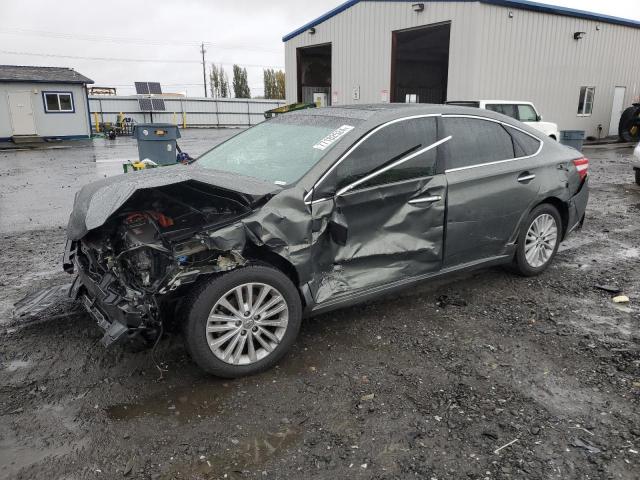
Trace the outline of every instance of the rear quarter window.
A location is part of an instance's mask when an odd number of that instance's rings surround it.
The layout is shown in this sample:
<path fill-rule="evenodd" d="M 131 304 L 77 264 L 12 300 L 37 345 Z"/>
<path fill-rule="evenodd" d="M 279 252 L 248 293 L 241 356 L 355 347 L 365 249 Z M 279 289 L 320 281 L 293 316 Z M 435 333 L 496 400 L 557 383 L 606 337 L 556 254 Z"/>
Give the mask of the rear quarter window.
<path fill-rule="evenodd" d="M 510 159 L 514 158 L 514 148 L 512 138 L 502 125 L 492 121 L 473 118 L 459 117 L 443 117 L 444 137 L 451 136 L 450 140 L 443 145 L 446 158 L 446 169 L 462 168 L 485 163 Z"/>
<path fill-rule="evenodd" d="M 507 126 L 506 129 L 512 137 L 516 157 L 522 157 L 534 155 L 540 147 L 541 141 L 517 129 Z"/>

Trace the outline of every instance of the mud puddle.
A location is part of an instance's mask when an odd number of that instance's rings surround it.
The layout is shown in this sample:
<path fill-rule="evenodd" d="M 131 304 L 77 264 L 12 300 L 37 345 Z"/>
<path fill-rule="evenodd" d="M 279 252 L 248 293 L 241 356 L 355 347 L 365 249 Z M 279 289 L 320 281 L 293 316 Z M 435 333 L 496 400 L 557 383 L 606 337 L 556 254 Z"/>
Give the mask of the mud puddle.
<path fill-rule="evenodd" d="M 212 475 L 218 478 L 238 479 L 245 478 L 246 473 L 260 471 L 267 462 L 284 454 L 301 440 L 301 431 L 290 426 L 273 432 L 268 432 L 255 435 L 247 440 L 242 441 L 232 438 L 228 439 L 231 446 L 224 452 L 217 453 L 209 456 L 201 455 L 196 463 L 191 464 L 185 463 L 177 465 L 164 475 L 163 479 L 190 478 L 208 478 Z M 262 471 L 262 475 L 268 475 L 269 472 Z"/>
<path fill-rule="evenodd" d="M 208 382 L 180 388 L 157 395 L 149 396 L 136 403 L 126 403 L 113 405 L 106 408 L 107 417 L 115 421 L 128 421 L 142 417 L 149 416 L 174 417 L 182 423 L 198 418 L 214 416 L 224 409 L 224 400 L 235 391 L 230 383 L 219 381 L 213 379 Z"/>

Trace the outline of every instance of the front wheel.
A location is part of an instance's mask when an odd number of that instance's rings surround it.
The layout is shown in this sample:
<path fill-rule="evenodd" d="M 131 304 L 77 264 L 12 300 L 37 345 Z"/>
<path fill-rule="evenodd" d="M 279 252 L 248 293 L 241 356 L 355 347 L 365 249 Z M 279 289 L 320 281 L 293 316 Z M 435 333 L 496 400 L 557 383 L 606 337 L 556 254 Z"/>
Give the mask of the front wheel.
<path fill-rule="evenodd" d="M 302 311 L 301 301 L 297 291 L 290 279 L 277 269 L 260 266 L 250 266 L 233 271 L 214 278 L 194 292 L 186 304 L 190 305 L 184 328 L 186 346 L 193 360 L 204 370 L 217 376 L 231 378 L 254 374 L 272 367 L 289 349 L 295 341 L 300 327 Z"/>
<path fill-rule="evenodd" d="M 560 216 L 556 208 L 549 204 L 543 204 L 538 206 L 530 213 L 518 238 L 518 243 L 513 265 L 517 273 L 526 276 L 533 276 L 542 273 L 549 265 L 556 254 L 560 243 L 562 227 Z"/>

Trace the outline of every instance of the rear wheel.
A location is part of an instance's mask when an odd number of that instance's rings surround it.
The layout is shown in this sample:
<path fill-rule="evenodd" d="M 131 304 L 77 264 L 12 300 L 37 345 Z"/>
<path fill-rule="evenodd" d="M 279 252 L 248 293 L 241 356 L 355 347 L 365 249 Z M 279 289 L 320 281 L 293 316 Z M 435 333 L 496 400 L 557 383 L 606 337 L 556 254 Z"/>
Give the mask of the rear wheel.
<path fill-rule="evenodd" d="M 291 280 L 281 272 L 272 268 L 260 266 L 251 266 L 227 273 L 213 279 L 193 294 L 188 312 L 185 327 L 185 340 L 187 348 L 193 359 L 202 369 L 217 376 L 230 378 L 254 374 L 270 368 L 287 352 L 294 342 L 300 327 L 302 309 L 300 297 Z"/>
<path fill-rule="evenodd" d="M 518 244 L 513 264 L 514 269 L 523 276 L 533 276 L 541 273 L 549 266 L 559 247 L 562 229 L 560 216 L 556 208 L 549 204 L 543 204 L 538 206 L 530 213 L 518 238 Z"/>

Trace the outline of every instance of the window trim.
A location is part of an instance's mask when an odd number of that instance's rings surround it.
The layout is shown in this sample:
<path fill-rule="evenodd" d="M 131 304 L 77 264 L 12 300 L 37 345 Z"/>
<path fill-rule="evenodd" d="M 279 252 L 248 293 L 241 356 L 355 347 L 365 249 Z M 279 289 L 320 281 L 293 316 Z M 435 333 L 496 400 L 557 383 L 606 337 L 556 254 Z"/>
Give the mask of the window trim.
<path fill-rule="evenodd" d="M 63 114 L 76 113 L 75 106 L 75 101 L 74 96 L 72 91 L 46 91 L 42 90 L 42 97 L 45 114 Z M 47 105 L 46 95 L 56 94 L 58 101 L 58 105 L 60 108 L 60 95 L 69 95 L 71 102 L 71 110 L 50 110 Z"/>
<path fill-rule="evenodd" d="M 593 115 L 593 110 L 595 102 L 595 94 L 596 86 L 581 86 L 579 92 L 579 99 L 577 117 L 589 117 Z M 592 90 L 591 111 L 588 113 L 580 113 L 582 107 L 582 112 L 584 112 L 584 108 L 586 104 L 587 96 L 589 90 Z M 585 95 L 582 104 L 580 102 L 580 94 L 583 88 L 585 89 Z"/>
<path fill-rule="evenodd" d="M 442 114 L 438 113 L 439 114 L 430 114 L 414 115 L 395 119 L 379 125 L 374 128 L 367 133 L 359 140 L 350 147 L 341 157 L 336 160 L 314 184 L 308 193 L 304 196 L 303 200 L 306 205 L 312 205 L 329 199 L 335 197 L 336 193 L 333 197 L 327 197 L 310 201 L 314 192 L 318 187 L 338 166 L 341 163 L 359 146 L 370 137 L 380 130 L 390 125 L 404 121 L 421 118 L 442 117 Z"/>
<path fill-rule="evenodd" d="M 370 180 L 391 169 L 396 167 L 428 151 L 438 147 L 451 139 L 453 137 L 448 136 L 424 148 L 409 154 L 384 167 L 381 168 L 347 185 L 336 192 L 334 196 L 340 196 L 348 192 L 357 187 L 357 186 Z M 386 184 L 375 185 L 375 187 L 382 187 Z M 405 180 L 413 180 L 413 178 L 409 178 Z"/>
<path fill-rule="evenodd" d="M 468 118 L 482 120 L 500 124 L 504 127 L 508 127 L 513 128 L 531 137 L 539 142 L 539 146 L 536 152 L 531 155 L 483 163 L 449 169 L 445 169 L 444 174 L 471 169 L 480 167 L 500 164 L 513 161 L 531 158 L 537 156 L 543 148 L 544 142 L 540 139 L 526 131 L 509 123 L 481 116 L 460 114 L 443 114 L 442 118 Z M 510 135 L 508 131 L 506 133 Z"/>

